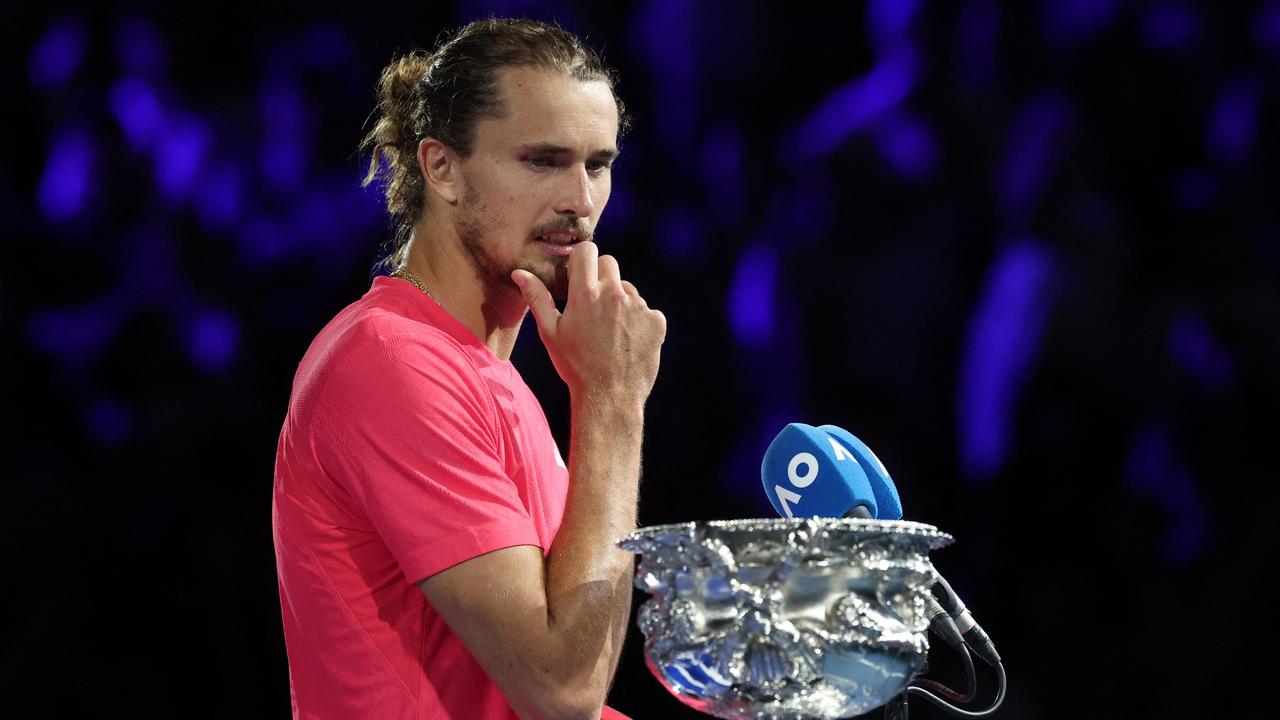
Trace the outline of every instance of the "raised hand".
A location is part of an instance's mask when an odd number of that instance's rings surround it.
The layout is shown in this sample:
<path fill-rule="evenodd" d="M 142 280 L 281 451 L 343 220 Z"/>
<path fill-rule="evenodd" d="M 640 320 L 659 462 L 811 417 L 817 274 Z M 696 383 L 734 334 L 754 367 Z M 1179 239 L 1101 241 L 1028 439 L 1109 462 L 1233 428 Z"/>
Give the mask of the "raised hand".
<path fill-rule="evenodd" d="M 564 312 L 558 311 L 548 289 L 536 276 L 523 270 L 514 270 L 511 278 L 519 288 L 537 323 L 539 334 L 559 374 L 576 400 L 610 398 L 616 401 L 644 403 L 655 382 L 666 328 L 665 316 L 659 311 L 650 309 L 633 284 L 621 279 L 617 260 L 610 255 L 600 256 L 594 242 L 584 241 L 575 246 L 568 260 L 568 291 Z"/>

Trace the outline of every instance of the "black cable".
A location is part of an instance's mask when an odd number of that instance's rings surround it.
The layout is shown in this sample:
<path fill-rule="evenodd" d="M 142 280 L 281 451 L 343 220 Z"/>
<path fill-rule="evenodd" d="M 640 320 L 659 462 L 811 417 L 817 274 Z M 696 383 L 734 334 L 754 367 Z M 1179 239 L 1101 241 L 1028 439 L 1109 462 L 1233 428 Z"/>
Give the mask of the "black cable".
<path fill-rule="evenodd" d="M 995 663 L 993 666 L 997 672 L 998 680 L 998 688 L 996 697 L 989 707 L 980 711 L 969 711 L 955 706 L 927 690 L 914 686 L 909 686 L 906 691 L 911 695 L 922 697 L 947 712 L 960 717 L 975 718 L 982 718 L 993 714 L 1000 706 L 1004 700 L 1006 689 L 1006 675 L 1002 663 Z"/>
<path fill-rule="evenodd" d="M 925 678 L 918 678 L 911 685 L 919 687 L 939 693 L 954 702 L 969 703 L 976 695 L 977 689 L 975 669 L 971 653 L 966 645 L 960 644 L 959 648 L 963 657 L 967 683 L 967 689 L 964 695 L 939 682 Z"/>
<path fill-rule="evenodd" d="M 942 591 L 946 611 L 954 620 L 964 640 L 978 656 L 992 666 L 1002 661 L 988 635 L 975 620 L 963 602 L 943 576 L 935 573 L 936 581 L 932 589 Z"/>

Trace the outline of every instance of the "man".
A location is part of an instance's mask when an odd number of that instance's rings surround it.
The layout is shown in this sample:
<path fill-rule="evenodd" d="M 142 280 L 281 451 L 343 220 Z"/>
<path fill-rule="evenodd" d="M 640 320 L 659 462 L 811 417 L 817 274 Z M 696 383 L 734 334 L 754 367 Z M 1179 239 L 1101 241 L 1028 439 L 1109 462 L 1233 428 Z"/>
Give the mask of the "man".
<path fill-rule="evenodd" d="M 375 278 L 369 293 L 337 315 L 320 333 L 300 363 L 279 444 L 273 501 L 274 533 L 294 714 L 298 718 L 620 718 L 603 705 L 629 621 L 632 558 L 611 544 L 635 527 L 644 404 L 656 378 L 666 321 L 621 277 L 616 259 L 600 255 L 590 237 L 610 195 L 610 171 L 623 115 L 600 59 L 559 28 L 529 21 L 487 20 L 463 28 L 431 54 L 415 52 L 392 63 L 382 75 L 379 121 L 365 142 L 373 151 L 371 175 L 384 179 L 389 209 L 398 226 L 393 275 Z M 539 405 L 508 360 L 526 311 L 532 311 L 541 337 L 571 397 L 571 433 L 567 464 L 561 459 Z"/>

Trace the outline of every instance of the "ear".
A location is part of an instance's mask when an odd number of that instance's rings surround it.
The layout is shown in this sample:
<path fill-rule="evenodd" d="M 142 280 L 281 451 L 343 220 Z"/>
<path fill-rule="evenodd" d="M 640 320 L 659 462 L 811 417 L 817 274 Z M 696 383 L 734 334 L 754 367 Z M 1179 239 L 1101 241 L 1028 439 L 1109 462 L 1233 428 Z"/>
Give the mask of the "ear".
<path fill-rule="evenodd" d="M 436 138 L 427 137 L 420 141 L 417 151 L 417 157 L 427 191 L 433 193 L 449 205 L 457 205 L 460 185 L 459 180 L 458 155 Z"/>

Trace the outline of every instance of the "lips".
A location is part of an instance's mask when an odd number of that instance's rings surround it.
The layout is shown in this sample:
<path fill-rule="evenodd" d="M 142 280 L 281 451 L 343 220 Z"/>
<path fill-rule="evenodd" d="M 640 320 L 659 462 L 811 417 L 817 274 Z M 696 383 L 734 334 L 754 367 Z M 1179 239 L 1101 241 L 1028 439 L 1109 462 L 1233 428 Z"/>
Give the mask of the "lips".
<path fill-rule="evenodd" d="M 540 236 L 534 240 L 538 246 L 550 254 L 558 256 L 566 257 L 570 255 L 577 240 L 562 241 L 541 239 L 545 236 Z"/>
<path fill-rule="evenodd" d="M 535 236 L 535 240 L 542 242 L 560 244 L 573 244 L 581 240 L 581 235 L 573 231 L 552 231 Z"/>
<path fill-rule="evenodd" d="M 582 233 L 575 229 L 557 229 L 534 235 L 534 242 L 542 249 L 549 254 L 560 257 L 566 257 L 571 254 L 573 246 L 582 241 Z"/>

